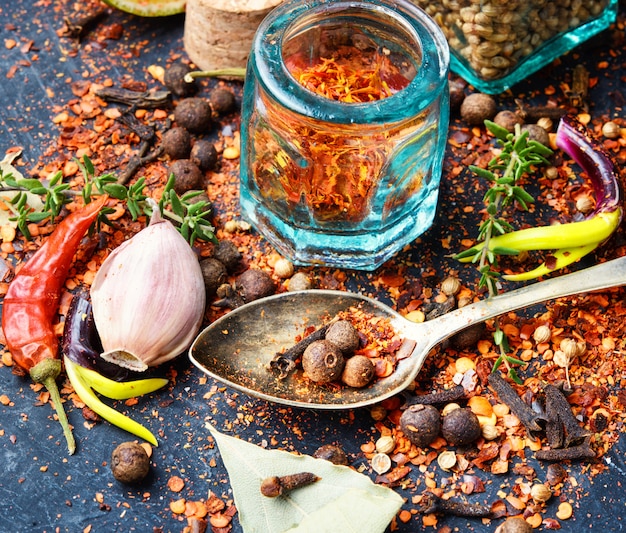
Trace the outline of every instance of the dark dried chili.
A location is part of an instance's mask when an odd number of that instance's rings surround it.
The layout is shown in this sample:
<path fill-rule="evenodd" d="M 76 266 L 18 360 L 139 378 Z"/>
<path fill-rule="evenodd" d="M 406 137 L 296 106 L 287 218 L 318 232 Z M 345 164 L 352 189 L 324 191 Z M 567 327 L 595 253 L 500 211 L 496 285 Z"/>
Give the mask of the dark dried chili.
<path fill-rule="evenodd" d="M 63 409 L 58 389 L 55 381 L 61 370 L 61 362 L 58 357 L 59 340 L 54 330 L 53 321 L 57 313 L 60 296 L 72 261 L 83 237 L 106 202 L 108 197 L 104 196 L 69 215 L 63 219 L 41 247 L 19 271 L 9 286 L 3 301 L 2 324 L 7 346 L 15 363 L 23 370 L 29 373 L 33 380 L 46 386 L 50 393 L 67 441 L 70 455 L 75 451 L 75 442 Z"/>

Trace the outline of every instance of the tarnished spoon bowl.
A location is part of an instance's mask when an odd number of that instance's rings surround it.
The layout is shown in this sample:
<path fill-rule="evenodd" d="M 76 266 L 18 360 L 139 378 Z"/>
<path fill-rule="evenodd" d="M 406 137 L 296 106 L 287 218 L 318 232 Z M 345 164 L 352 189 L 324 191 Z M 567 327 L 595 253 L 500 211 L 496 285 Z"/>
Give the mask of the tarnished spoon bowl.
<path fill-rule="evenodd" d="M 291 406 L 319 409 L 344 409 L 371 405 L 402 391 L 414 380 L 431 349 L 450 336 L 471 325 L 505 313 L 561 297 L 623 285 L 626 281 L 626 256 L 576 272 L 526 286 L 504 294 L 469 305 L 423 323 L 410 322 L 385 304 L 361 295 L 342 291 L 316 290 L 283 293 L 251 302 L 236 309 L 217 320 L 200 333 L 190 348 L 189 355 L 192 362 L 206 374 L 231 387 L 252 396 Z M 389 377 L 378 379 L 362 390 L 340 385 L 316 385 L 304 376 L 300 368 L 282 380 L 266 368 L 277 352 L 292 346 L 307 326 L 319 326 L 331 317 L 355 305 L 361 305 L 365 312 L 388 318 L 401 336 L 414 340 L 416 345 L 411 356 L 398 362 L 396 369 Z"/>

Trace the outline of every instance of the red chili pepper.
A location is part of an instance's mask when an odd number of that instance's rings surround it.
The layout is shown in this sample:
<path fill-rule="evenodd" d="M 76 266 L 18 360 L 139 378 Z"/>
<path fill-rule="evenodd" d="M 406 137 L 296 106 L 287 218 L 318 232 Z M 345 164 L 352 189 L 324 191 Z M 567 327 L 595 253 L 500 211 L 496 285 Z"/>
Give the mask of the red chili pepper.
<path fill-rule="evenodd" d="M 54 331 L 53 322 L 58 310 L 60 296 L 74 256 L 84 235 L 109 197 L 103 196 L 72 213 L 60 222 L 57 227 L 42 246 L 18 272 L 9 286 L 2 304 L 2 325 L 7 347 L 10 351 L 14 362 L 21 368 L 29 373 L 32 379 L 36 382 L 44 384 L 50 393 L 67 441 L 70 455 L 75 452 L 75 443 L 61 401 L 56 383 L 56 379 L 61 370 L 61 362 L 58 357 L 59 340 Z"/>

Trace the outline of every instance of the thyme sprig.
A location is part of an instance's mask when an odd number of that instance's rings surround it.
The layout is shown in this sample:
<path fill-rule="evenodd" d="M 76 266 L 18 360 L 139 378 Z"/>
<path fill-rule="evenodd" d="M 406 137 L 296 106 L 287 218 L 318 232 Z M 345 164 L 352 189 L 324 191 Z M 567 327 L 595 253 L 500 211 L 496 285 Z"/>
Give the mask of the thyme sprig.
<path fill-rule="evenodd" d="M 144 193 L 146 182 L 145 178 L 141 177 L 128 186 L 119 183 L 117 177 L 111 173 L 97 175 L 92 161 L 86 156 L 76 162 L 83 175 L 84 184 L 81 190 L 70 189 L 70 184 L 62 182 L 62 172 L 58 172 L 47 182 L 34 178 L 21 178 L 0 167 L 0 191 L 11 191 L 13 196 L 3 201 L 13 214 L 10 218 L 28 241 L 32 238 L 27 224 L 40 222 L 49 219 L 52 223 L 59 214 L 64 205 L 70 202 L 74 196 L 81 195 L 87 204 L 94 195 L 107 194 L 113 198 L 124 202 L 133 220 L 143 215 L 151 215 L 152 209 L 146 201 L 147 197 Z M 214 227 L 210 224 L 211 206 L 209 202 L 198 198 L 202 191 L 192 191 L 179 196 L 174 189 L 174 178 L 172 174 L 165 187 L 159 205 L 162 215 L 172 221 L 179 231 L 192 246 L 196 239 L 215 242 Z M 112 225 L 107 216 L 113 210 L 104 208 L 98 220 L 100 224 Z"/>
<path fill-rule="evenodd" d="M 488 181 L 491 185 L 484 195 L 487 217 L 479 226 L 477 244 L 473 248 L 457 254 L 456 258 L 477 263 L 480 275 L 479 288 L 486 288 L 490 297 L 498 294 L 498 282 L 500 275 L 497 269 L 499 255 L 519 255 L 519 250 L 489 245 L 495 236 L 511 232 L 515 229 L 508 220 L 507 207 L 514 205 L 528 211 L 528 205 L 534 202 L 534 198 L 521 185 L 522 179 L 540 165 L 549 164 L 547 158 L 553 151 L 537 141 L 529 139 L 529 134 L 517 125 L 513 133 L 488 120 L 484 125 L 494 135 L 502 150 L 488 163 L 487 168 L 470 165 L 469 169 L 478 176 Z M 493 338 L 499 349 L 499 356 L 494 366 L 494 370 L 504 363 L 511 379 L 519 381 L 519 377 L 512 365 L 524 365 L 523 361 L 517 359 L 509 354 L 510 348 L 507 337 L 496 320 Z"/>

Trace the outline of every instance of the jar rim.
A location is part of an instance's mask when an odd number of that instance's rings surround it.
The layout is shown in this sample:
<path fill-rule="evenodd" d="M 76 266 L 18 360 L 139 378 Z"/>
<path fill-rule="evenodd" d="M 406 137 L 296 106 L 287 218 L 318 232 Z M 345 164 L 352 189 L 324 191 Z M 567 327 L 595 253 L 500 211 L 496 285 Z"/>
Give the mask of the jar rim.
<path fill-rule="evenodd" d="M 450 59 L 448 43 L 441 29 L 423 9 L 407 0 L 287 0 L 270 12 L 261 23 L 255 35 L 247 69 L 254 69 L 256 80 L 263 89 L 284 107 L 298 114 L 330 122 L 351 123 L 381 123 L 413 117 L 427 108 L 440 96 L 443 83 L 447 84 Z M 407 86 L 391 96 L 370 102 L 360 103 L 349 103 L 333 100 L 310 91 L 296 80 L 285 64 L 282 51 L 285 40 L 303 18 L 318 15 L 327 19 L 359 10 L 363 12 L 370 11 L 401 24 L 403 29 L 414 38 L 422 56 L 415 75 Z"/>

